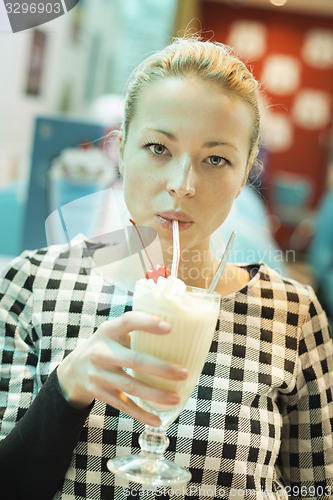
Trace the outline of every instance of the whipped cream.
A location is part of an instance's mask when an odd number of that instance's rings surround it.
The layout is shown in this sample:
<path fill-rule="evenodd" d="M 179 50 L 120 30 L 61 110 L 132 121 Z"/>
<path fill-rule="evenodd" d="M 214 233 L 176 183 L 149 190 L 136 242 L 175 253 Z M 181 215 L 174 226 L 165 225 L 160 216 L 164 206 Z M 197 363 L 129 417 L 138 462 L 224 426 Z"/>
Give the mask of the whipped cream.
<path fill-rule="evenodd" d="M 181 280 L 171 275 L 166 278 L 162 276 L 158 277 L 156 284 L 153 279 L 142 279 L 137 281 L 136 287 L 149 290 L 152 293 L 161 295 L 165 296 L 181 295 L 185 295 L 186 291 L 186 284 Z"/>
<path fill-rule="evenodd" d="M 212 305 L 209 301 L 202 300 L 202 295 L 206 293 L 206 290 L 197 289 L 193 289 L 196 293 L 192 292 L 191 287 L 187 288 L 186 284 L 181 280 L 171 275 L 167 278 L 163 277 L 159 277 L 156 283 L 151 279 L 141 279 L 136 282 L 133 299 L 133 308 L 139 310 L 146 312 L 154 313 L 163 317 L 167 314 L 210 314 Z"/>

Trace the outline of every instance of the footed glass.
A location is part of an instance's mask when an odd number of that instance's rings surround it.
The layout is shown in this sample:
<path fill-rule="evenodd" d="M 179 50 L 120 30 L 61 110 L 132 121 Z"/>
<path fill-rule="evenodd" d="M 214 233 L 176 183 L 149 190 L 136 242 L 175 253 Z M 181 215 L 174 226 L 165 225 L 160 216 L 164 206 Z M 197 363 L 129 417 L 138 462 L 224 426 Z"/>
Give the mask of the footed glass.
<path fill-rule="evenodd" d="M 178 416 L 186 404 L 201 373 L 213 338 L 220 308 L 220 296 L 216 293 L 209 294 L 205 289 L 187 287 L 185 294 L 179 294 L 162 295 L 144 285 L 146 280 L 141 280 L 136 286 L 133 299 L 133 309 L 156 315 L 171 324 L 171 332 L 166 335 L 155 335 L 141 331 L 132 332 L 131 346 L 134 350 L 143 352 L 164 360 L 181 365 L 188 370 L 188 378 L 183 381 L 174 381 L 143 373 L 134 373 L 135 377 L 153 386 L 178 392 L 181 399 L 178 405 L 162 405 L 146 400 L 138 399 L 138 404 L 146 410 L 159 416 L 162 425 L 158 428 L 147 426 L 139 438 L 141 453 L 137 455 L 116 457 L 107 462 L 108 469 L 112 472 L 135 482 L 141 483 L 147 487 L 170 487 L 185 484 L 192 478 L 189 471 L 164 457 L 164 453 L 170 443 L 166 435 L 168 427 Z"/>

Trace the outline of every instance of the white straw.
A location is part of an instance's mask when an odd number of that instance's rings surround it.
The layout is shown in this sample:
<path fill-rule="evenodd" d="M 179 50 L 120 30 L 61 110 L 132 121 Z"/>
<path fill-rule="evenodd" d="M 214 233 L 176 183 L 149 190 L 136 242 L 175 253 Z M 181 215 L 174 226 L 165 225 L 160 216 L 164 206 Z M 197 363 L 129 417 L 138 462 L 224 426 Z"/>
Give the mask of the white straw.
<path fill-rule="evenodd" d="M 226 248 L 219 265 L 208 290 L 208 293 L 213 293 L 221 277 L 229 256 L 231 249 L 235 236 L 235 230 L 231 235 Z"/>
<path fill-rule="evenodd" d="M 172 276 L 177 277 L 179 264 L 180 256 L 179 230 L 178 223 L 177 219 L 172 221 L 173 235 L 173 257 L 171 273 Z"/>

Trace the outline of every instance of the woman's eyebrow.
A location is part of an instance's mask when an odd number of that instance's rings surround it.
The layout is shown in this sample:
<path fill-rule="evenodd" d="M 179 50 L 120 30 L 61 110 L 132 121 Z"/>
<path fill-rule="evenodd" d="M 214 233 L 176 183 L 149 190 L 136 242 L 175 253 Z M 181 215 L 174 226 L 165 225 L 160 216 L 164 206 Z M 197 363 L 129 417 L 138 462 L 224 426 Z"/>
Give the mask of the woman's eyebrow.
<path fill-rule="evenodd" d="M 233 148 L 236 150 L 238 150 L 237 146 L 229 142 L 217 141 L 208 141 L 203 144 L 203 147 L 207 147 L 224 146 L 228 146 Z"/>
<path fill-rule="evenodd" d="M 144 130 L 151 131 L 152 131 L 160 133 L 164 135 L 169 138 L 169 139 L 174 141 L 177 140 L 175 136 L 175 135 L 172 134 L 168 132 L 161 129 L 158 129 L 150 127 L 151 128 L 147 128 Z"/>
<path fill-rule="evenodd" d="M 204 147 L 209 147 L 224 146 L 228 146 L 233 148 L 236 150 L 238 150 L 237 146 L 229 142 L 219 141 L 207 141 L 201 146 Z M 169 139 L 173 141 L 177 141 L 177 139 L 175 135 L 171 133 L 161 129 L 157 129 L 152 127 L 150 127 L 145 129 L 145 130 L 157 132 L 162 134 L 169 138 Z"/>

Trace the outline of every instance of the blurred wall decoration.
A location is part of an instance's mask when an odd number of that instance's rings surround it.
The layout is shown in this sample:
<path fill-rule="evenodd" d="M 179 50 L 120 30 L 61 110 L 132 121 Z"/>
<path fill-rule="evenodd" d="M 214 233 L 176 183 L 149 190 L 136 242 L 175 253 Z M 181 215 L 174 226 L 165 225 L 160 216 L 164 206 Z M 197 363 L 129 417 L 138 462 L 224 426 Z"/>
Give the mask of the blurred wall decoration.
<path fill-rule="evenodd" d="M 167 44 L 170 36 L 173 30 L 178 1 L 176 0 L 165 0 L 157 2 L 154 0 L 123 0 L 114 2 L 115 8 L 115 16 L 118 21 L 113 51 L 112 91 L 121 93 L 131 73 L 138 63 L 145 58 L 148 54 L 160 49 Z"/>
<path fill-rule="evenodd" d="M 80 0 L 79 4 L 65 15 L 44 24 L 35 29 L 29 29 L 18 34 L 0 34 L 0 65 L 2 77 L 0 81 L 0 107 L 3 118 L 0 122 L 0 187 L 10 181 L 19 177 L 25 180 L 29 174 L 28 158 L 31 153 L 31 143 L 34 133 L 34 120 L 36 115 L 58 115 L 64 113 L 73 115 L 77 118 L 87 119 L 87 113 L 92 101 L 104 94 L 121 93 L 134 67 L 148 54 L 163 47 L 173 34 L 178 14 L 178 0 L 84 0 Z"/>
<path fill-rule="evenodd" d="M 39 95 L 41 92 L 41 82 L 43 74 L 43 70 L 45 63 L 45 54 L 46 48 L 47 36 L 45 32 L 37 29 L 33 30 L 33 37 L 31 47 L 27 77 L 26 92 L 28 94 L 35 95 Z"/>
<path fill-rule="evenodd" d="M 203 28 L 212 30 L 216 40 L 233 46 L 244 61 L 251 65 L 257 79 L 262 82 L 263 96 L 263 129 L 262 144 L 269 153 L 269 164 L 265 166 L 271 175 L 265 177 L 267 184 L 263 186 L 265 195 L 274 211 L 280 218 L 281 226 L 275 235 L 282 246 L 287 247 L 296 226 L 317 207 L 325 189 L 330 153 L 326 138 L 332 126 L 333 90 L 333 19 L 278 10 L 248 8 L 242 5 L 234 6 L 209 0 L 201 2 Z M 283 210 L 279 211 L 283 199 Z"/>

